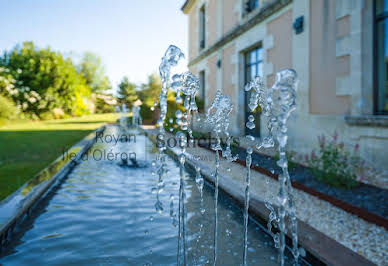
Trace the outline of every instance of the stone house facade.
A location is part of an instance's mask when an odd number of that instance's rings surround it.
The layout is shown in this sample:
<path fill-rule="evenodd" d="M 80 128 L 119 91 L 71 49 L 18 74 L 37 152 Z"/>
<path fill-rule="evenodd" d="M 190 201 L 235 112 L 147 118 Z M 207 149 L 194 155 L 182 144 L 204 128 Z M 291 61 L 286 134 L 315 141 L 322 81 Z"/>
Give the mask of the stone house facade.
<path fill-rule="evenodd" d="M 361 157 L 375 167 L 382 170 L 382 176 L 387 176 L 388 164 L 388 84 L 387 80 L 388 36 L 388 1 L 382 0 L 186 0 L 181 10 L 188 16 L 189 26 L 189 69 L 200 78 L 201 88 L 200 96 L 204 99 L 205 109 L 209 106 L 217 89 L 220 89 L 231 98 L 234 108 L 231 118 L 231 133 L 241 136 L 248 133 L 258 137 L 266 134 L 265 119 L 256 114 L 258 123 L 254 132 L 247 132 L 245 125 L 247 118 L 247 97 L 243 86 L 253 77 L 257 75 L 263 76 L 267 87 L 272 85 L 277 71 L 286 68 L 292 68 L 297 71 L 299 78 L 297 109 L 289 122 L 289 148 L 301 154 L 309 153 L 318 146 L 317 137 L 322 134 L 332 135 L 335 130 L 347 146 L 359 144 Z"/>

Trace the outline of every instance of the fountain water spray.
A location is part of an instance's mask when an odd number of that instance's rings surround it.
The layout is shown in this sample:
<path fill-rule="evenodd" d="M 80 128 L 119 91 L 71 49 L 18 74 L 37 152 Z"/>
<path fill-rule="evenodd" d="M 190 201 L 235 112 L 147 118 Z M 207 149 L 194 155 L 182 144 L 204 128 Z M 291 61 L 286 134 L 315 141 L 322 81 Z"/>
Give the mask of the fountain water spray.
<path fill-rule="evenodd" d="M 211 105 L 207 111 L 206 117 L 206 121 L 212 128 L 212 130 L 216 137 L 216 144 L 213 144 L 211 148 L 216 152 L 215 166 L 216 166 L 214 175 L 215 181 L 215 192 L 214 199 L 215 217 L 214 240 L 214 259 L 213 264 L 216 265 L 217 259 L 217 247 L 218 225 L 218 191 L 219 175 L 220 157 L 219 152 L 222 151 L 222 156 L 226 158 L 230 162 L 231 162 L 237 159 L 237 156 L 233 156 L 231 152 L 230 145 L 230 137 L 228 131 L 229 123 L 229 116 L 232 110 L 233 106 L 228 96 L 222 94 L 221 90 L 217 90 L 215 97 Z M 227 139 L 226 148 L 223 150 L 221 146 L 220 133 L 223 132 L 227 135 Z"/>
<path fill-rule="evenodd" d="M 279 159 L 276 164 L 282 169 L 282 173 L 279 177 L 279 191 L 277 197 L 279 205 L 277 215 L 271 204 L 265 202 L 270 211 L 270 215 L 268 225 L 268 229 L 274 238 L 275 246 L 279 248 L 279 263 L 284 266 L 285 235 L 287 232 L 285 217 L 289 216 L 292 241 L 293 245 L 292 252 L 296 263 L 298 263 L 299 252 L 298 248 L 297 225 L 295 205 L 292 192 L 292 187 L 290 177 L 288 171 L 288 163 L 286 155 L 287 133 L 287 126 L 286 124 L 291 112 L 295 110 L 296 106 L 297 74 L 293 69 L 285 69 L 277 73 L 275 83 L 271 89 L 265 90 L 263 82 L 260 76 L 256 78 L 246 86 L 245 90 L 248 91 L 252 90 L 249 105 L 250 110 L 254 111 L 259 103 L 261 107 L 264 115 L 268 117 L 268 134 L 261 143 L 256 144 L 256 149 L 275 147 L 275 139 L 278 144 Z M 251 161 L 252 148 L 249 149 L 247 159 L 247 166 L 248 170 L 247 179 L 248 201 L 246 198 L 246 209 L 249 205 L 250 163 L 248 167 L 248 160 Z M 254 120 L 252 115 L 246 125 L 249 128 L 253 128 L 252 124 Z M 272 233 L 272 221 L 279 230 L 277 234 Z M 244 249 L 244 259 L 246 252 Z M 246 264 L 246 259 L 243 263 Z"/>
<path fill-rule="evenodd" d="M 120 108 L 119 106 L 116 110 L 120 112 L 121 115 L 119 120 L 121 128 L 125 130 L 127 130 L 128 125 L 127 120 L 127 115 L 129 111 L 129 110 L 126 105 L 126 104 L 123 103 L 120 110 Z"/>
<path fill-rule="evenodd" d="M 140 113 L 140 109 L 141 107 L 139 105 L 135 104 L 132 108 L 132 126 L 135 126 L 136 128 L 140 125 L 142 124 L 142 119 Z"/>
<path fill-rule="evenodd" d="M 198 109 L 195 101 L 195 97 L 199 90 L 199 79 L 189 72 L 185 72 L 181 74 L 175 74 L 172 78 L 171 89 L 176 92 L 176 102 L 178 103 L 182 102 L 182 93 L 185 97 L 184 104 L 185 112 L 183 113 L 179 110 L 176 111 L 176 122 L 182 131 L 177 131 L 176 135 L 182 153 L 179 155 L 180 169 L 179 205 L 178 210 L 179 217 L 178 222 L 179 231 L 178 238 L 178 245 L 177 264 L 180 265 L 181 249 L 183 249 L 183 264 L 186 265 L 186 240 L 185 219 L 186 215 L 185 198 L 185 171 L 184 166 L 186 158 L 185 154 L 187 143 L 187 136 L 183 131 L 188 131 L 190 138 L 190 142 L 192 142 L 192 131 L 189 125 L 189 118 L 191 112 L 196 113 Z M 167 50 L 163 58 L 159 69 L 162 82 L 162 90 L 159 97 L 160 107 L 160 117 L 158 121 L 159 131 L 158 140 L 164 140 L 165 131 L 164 130 L 164 123 L 167 113 L 167 101 L 168 85 L 171 73 L 171 67 L 177 65 L 179 60 L 184 57 L 182 51 L 176 46 L 170 45 Z M 162 153 L 166 148 L 164 141 L 162 143 L 159 148 L 159 155 L 161 163 L 161 172 L 165 173 L 165 154 Z"/>

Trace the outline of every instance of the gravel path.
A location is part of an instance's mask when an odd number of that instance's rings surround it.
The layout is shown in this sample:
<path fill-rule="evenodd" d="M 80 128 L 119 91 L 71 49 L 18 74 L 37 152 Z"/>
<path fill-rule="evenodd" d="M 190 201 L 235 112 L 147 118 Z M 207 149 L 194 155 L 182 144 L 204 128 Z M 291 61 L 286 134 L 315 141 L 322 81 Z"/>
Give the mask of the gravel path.
<path fill-rule="evenodd" d="M 294 192 L 298 218 L 307 223 L 317 230 L 336 240 L 343 245 L 378 265 L 387 265 L 388 257 L 388 232 L 382 227 L 377 226 L 347 212 L 313 196 L 304 192 L 295 189 Z M 268 199 L 272 204 L 276 203 L 273 196 L 277 194 L 278 188 L 278 183 L 273 179 L 256 171 L 252 171 L 251 188 L 251 193 L 254 193 L 264 201 Z M 222 160 L 220 169 L 222 174 L 230 178 L 243 184 L 245 183 L 246 168 L 236 163 L 228 163 Z M 207 163 L 209 166 L 214 167 L 214 153 L 208 150 L 201 148 L 190 148 L 186 150 L 190 155 L 200 156 L 202 163 Z"/>

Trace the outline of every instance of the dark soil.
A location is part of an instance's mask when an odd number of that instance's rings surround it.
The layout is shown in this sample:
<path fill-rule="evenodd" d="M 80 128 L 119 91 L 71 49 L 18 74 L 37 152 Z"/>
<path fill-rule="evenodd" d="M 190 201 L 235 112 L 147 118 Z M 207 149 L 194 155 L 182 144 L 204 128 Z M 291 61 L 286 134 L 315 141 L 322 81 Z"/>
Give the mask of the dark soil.
<path fill-rule="evenodd" d="M 322 182 L 315 178 L 310 168 L 293 163 L 289 169 L 291 180 L 304 185 L 312 189 L 322 193 L 336 198 L 354 206 L 368 210 L 368 211 L 388 219 L 388 190 L 365 184 L 360 183 L 360 185 L 355 188 L 349 189 L 344 189 L 330 186 Z M 252 164 L 266 169 L 272 171 L 276 174 L 281 174 L 281 169 L 276 164 L 276 160 L 272 157 L 254 152 L 252 155 Z M 240 159 L 244 160 L 246 156 L 246 151 L 242 148 L 237 148 L 233 151 L 238 153 Z"/>

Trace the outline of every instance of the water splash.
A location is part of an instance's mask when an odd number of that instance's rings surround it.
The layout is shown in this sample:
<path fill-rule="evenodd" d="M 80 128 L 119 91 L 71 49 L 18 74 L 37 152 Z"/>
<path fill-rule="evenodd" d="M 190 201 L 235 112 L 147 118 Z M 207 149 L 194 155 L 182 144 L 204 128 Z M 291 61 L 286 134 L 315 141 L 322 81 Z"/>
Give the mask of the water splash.
<path fill-rule="evenodd" d="M 200 168 L 197 164 L 195 167 L 196 173 L 196 177 L 195 179 L 196 185 L 200 193 L 200 210 L 201 214 L 203 214 L 205 213 L 205 209 L 203 207 L 203 194 L 204 180 L 200 172 L 201 169 Z M 197 160 L 199 160 L 198 158 Z"/>
<path fill-rule="evenodd" d="M 252 162 L 252 158 L 251 155 L 253 151 L 251 147 L 247 148 L 246 164 L 247 170 L 246 181 L 245 196 L 244 217 L 244 241 L 243 245 L 244 249 L 243 256 L 243 265 L 247 265 L 247 261 L 248 241 L 248 231 L 249 211 L 249 193 L 251 176 L 251 172 L 250 170 Z"/>
<path fill-rule="evenodd" d="M 116 106 L 115 109 L 116 112 L 120 113 L 119 123 L 122 130 L 126 131 L 128 128 L 127 117 L 129 110 L 126 105 L 127 104 L 122 104 L 121 109 L 120 106 Z"/>
<path fill-rule="evenodd" d="M 187 111 L 183 113 L 179 110 L 177 110 L 176 115 L 176 119 L 177 123 L 183 131 L 188 131 L 190 139 L 193 139 L 192 132 L 188 122 L 191 112 L 197 112 L 197 107 L 195 101 L 195 97 L 199 89 L 199 80 L 194 75 L 189 72 L 186 72 L 182 74 L 177 74 L 173 76 L 173 80 L 171 88 L 177 92 L 177 97 L 176 101 L 178 101 L 180 96 L 182 92 L 185 97 L 185 102 L 184 107 Z M 184 261 L 184 266 L 186 263 L 186 236 L 185 223 L 186 213 L 185 200 L 186 196 L 185 191 L 185 181 L 184 166 L 186 158 L 185 154 L 186 150 L 187 142 L 187 135 L 181 131 L 177 131 L 177 135 L 179 146 L 181 149 L 181 154 L 179 155 L 180 169 L 181 174 L 180 185 L 181 218 L 182 234 Z"/>
<path fill-rule="evenodd" d="M 238 156 L 233 156 L 230 149 L 230 139 L 228 131 L 229 123 L 230 125 L 229 118 L 230 114 L 233 108 L 233 106 L 228 96 L 222 94 L 221 90 L 217 90 L 215 97 L 211 105 L 207 111 L 206 116 L 206 123 L 211 126 L 212 130 L 216 137 L 216 142 L 211 148 L 216 151 L 214 181 L 215 179 L 215 191 L 214 198 L 215 218 L 214 241 L 214 256 L 213 265 L 216 265 L 217 259 L 218 245 L 217 241 L 218 235 L 218 208 L 219 176 L 220 156 L 219 152 L 222 151 L 222 156 L 226 158 L 226 160 L 230 162 L 236 160 Z M 227 141 L 225 151 L 221 146 L 220 132 L 224 132 L 227 136 Z"/>
<path fill-rule="evenodd" d="M 141 107 L 137 105 L 134 105 L 132 108 L 132 126 L 135 126 L 136 128 L 140 125 L 142 124 L 142 119 L 140 113 L 140 109 Z"/>
<path fill-rule="evenodd" d="M 196 164 L 195 169 L 196 173 L 195 182 L 198 190 L 200 194 L 200 212 L 202 216 L 202 218 L 200 221 L 199 225 L 199 229 L 197 239 L 197 244 L 199 244 L 203 234 L 203 220 L 205 212 L 205 210 L 203 200 L 203 195 L 204 179 L 201 174 L 200 170 L 201 170 L 199 166 L 197 165 Z M 195 160 L 199 160 L 199 158 L 195 158 Z"/>
<path fill-rule="evenodd" d="M 186 215 L 185 196 L 185 175 L 184 166 L 186 157 L 185 154 L 187 143 L 186 130 L 189 134 L 191 140 L 192 138 L 192 131 L 189 125 L 189 118 L 191 112 L 196 113 L 198 109 L 195 101 L 195 97 L 199 90 L 199 79 L 189 72 L 183 72 L 185 73 L 173 75 L 170 88 L 176 92 L 176 103 L 182 103 L 182 93 L 185 98 L 184 105 L 186 112 L 182 113 L 179 109 L 175 114 L 176 118 L 176 122 L 182 131 L 178 131 L 176 134 L 181 152 L 179 156 L 180 168 L 179 204 L 178 211 L 178 245 L 177 264 L 180 265 L 181 255 L 181 249 L 183 249 L 183 264 L 186 265 L 186 234 L 185 221 Z M 184 55 L 178 47 L 170 45 L 165 53 L 159 68 L 162 81 L 162 89 L 159 96 L 160 112 L 160 117 L 157 123 L 159 130 L 159 138 L 165 134 L 164 123 L 167 113 L 167 100 L 168 86 L 170 79 L 171 71 L 171 67 L 176 66 L 180 59 L 184 57 Z M 165 154 L 162 153 L 166 148 L 164 142 L 159 149 L 159 154 L 161 158 L 161 166 L 165 165 Z M 172 123 L 171 119 L 169 122 Z"/>
<path fill-rule="evenodd" d="M 247 231 L 249 219 L 249 205 L 250 197 L 249 199 L 251 177 L 251 173 L 252 155 L 253 150 L 251 146 L 247 148 L 246 164 L 247 172 L 245 186 L 245 194 L 244 217 L 244 240 L 243 249 L 244 247 L 243 256 L 243 265 L 247 265 L 248 240 L 248 231 Z M 259 103 L 261 107 L 265 104 L 264 97 L 265 93 L 263 80 L 259 77 L 256 78 L 245 86 L 245 91 L 249 91 L 252 90 L 248 106 L 252 113 L 258 106 Z M 246 125 L 247 129 L 251 129 L 255 128 L 254 117 L 253 115 L 249 115 Z M 248 139 L 254 142 L 255 138 L 249 135 Z"/>
<path fill-rule="evenodd" d="M 284 217 L 288 216 L 290 220 L 291 233 L 293 245 L 292 252 L 296 263 L 298 263 L 299 253 L 298 247 L 297 226 L 296 213 L 290 177 L 288 171 L 288 162 L 286 157 L 287 131 L 287 121 L 290 115 L 296 108 L 296 103 L 297 75 L 295 71 L 291 69 L 285 69 L 277 73 L 275 83 L 271 89 L 265 90 L 263 81 L 260 77 L 256 77 L 253 81 L 247 84 L 245 90 L 250 92 L 252 89 L 249 105 L 250 111 L 254 111 L 258 105 L 260 105 L 264 115 L 268 117 L 268 121 L 267 126 L 268 130 L 268 134 L 261 142 L 256 144 L 256 149 L 275 147 L 275 139 L 278 144 L 279 159 L 276 164 L 282 169 L 282 173 L 279 177 L 279 191 L 277 195 L 277 201 L 279 205 L 277 215 L 272 205 L 266 202 L 266 206 L 270 211 L 270 215 L 268 225 L 268 230 L 272 231 L 272 224 L 273 222 L 280 232 L 273 235 L 275 244 L 279 249 L 279 263 L 284 266 L 284 257 L 286 226 Z"/>

